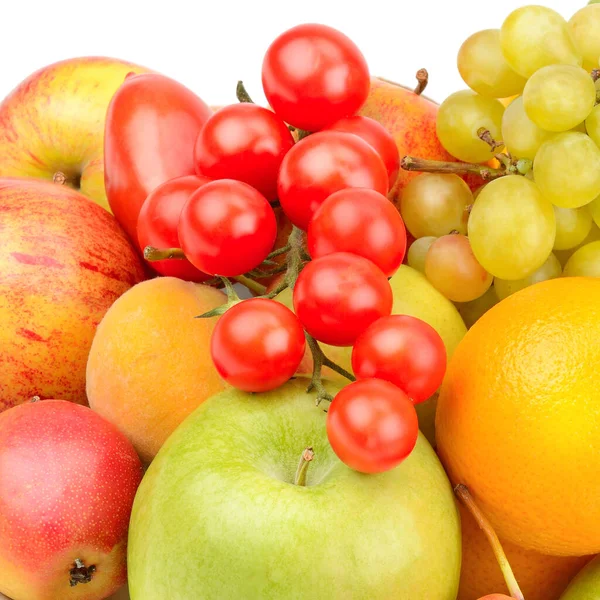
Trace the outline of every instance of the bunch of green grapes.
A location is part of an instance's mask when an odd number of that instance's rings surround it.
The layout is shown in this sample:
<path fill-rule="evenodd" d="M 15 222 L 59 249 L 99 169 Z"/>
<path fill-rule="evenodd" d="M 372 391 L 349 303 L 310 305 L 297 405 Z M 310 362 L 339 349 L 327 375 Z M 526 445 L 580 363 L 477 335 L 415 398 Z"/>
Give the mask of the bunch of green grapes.
<path fill-rule="evenodd" d="M 465 40 L 458 53 L 458 71 L 469 88 L 450 95 L 439 108 L 436 133 L 445 149 L 460 161 L 485 166 L 498 158 L 501 171 L 494 171 L 492 180 L 473 195 L 457 175 L 431 173 L 418 176 L 404 189 L 400 208 L 407 227 L 416 239 L 407 255 L 408 263 L 425 274 L 432 284 L 457 305 L 469 325 L 497 302 L 527 286 L 558 276 L 600 276 L 600 0 L 582 8 L 568 21 L 552 9 L 537 5 L 524 6 L 512 12 L 498 29 L 479 31 Z"/>

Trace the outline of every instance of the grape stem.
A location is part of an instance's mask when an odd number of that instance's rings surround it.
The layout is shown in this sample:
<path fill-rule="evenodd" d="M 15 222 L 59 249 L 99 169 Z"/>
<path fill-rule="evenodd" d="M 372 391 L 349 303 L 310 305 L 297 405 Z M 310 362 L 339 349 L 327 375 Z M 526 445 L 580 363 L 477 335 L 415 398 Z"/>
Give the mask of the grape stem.
<path fill-rule="evenodd" d="M 507 174 L 506 169 L 496 169 L 483 164 L 437 161 L 416 157 L 406 156 L 402 158 L 401 167 L 405 170 L 438 173 L 449 173 L 462 174 L 471 173 L 479 176 L 486 181 L 492 180 L 503 176 Z"/>
<path fill-rule="evenodd" d="M 478 128 L 477 134 L 480 139 L 486 143 L 491 147 L 492 151 L 494 151 L 499 148 L 503 148 L 503 142 L 497 142 L 493 137 L 490 131 L 484 127 Z"/>
<path fill-rule="evenodd" d="M 599 78 L 600 80 L 600 69 L 595 69 L 591 71 L 591 75 L 592 79 L 594 82 L 598 81 Z"/>
<path fill-rule="evenodd" d="M 514 600 L 524 600 L 523 594 L 520 588 L 504 551 L 496 533 L 490 523 L 475 502 L 466 485 L 462 484 L 458 484 L 455 488 L 455 493 L 459 499 L 469 511 L 487 538 L 490 544 L 502 571 L 509 592 Z"/>

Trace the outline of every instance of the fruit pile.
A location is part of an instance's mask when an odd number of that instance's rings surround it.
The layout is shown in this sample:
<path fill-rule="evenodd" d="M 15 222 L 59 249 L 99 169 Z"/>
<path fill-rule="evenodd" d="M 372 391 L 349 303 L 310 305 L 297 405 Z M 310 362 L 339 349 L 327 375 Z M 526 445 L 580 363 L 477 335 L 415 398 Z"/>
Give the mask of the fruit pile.
<path fill-rule="evenodd" d="M 242 81 L 236 87 L 237 103 L 215 109 L 174 79 L 136 65 L 109 59 L 72 59 L 33 73 L 0 104 L 0 539 L 0 598 L 12 600 L 144 600 L 247 599 L 580 600 L 600 597 L 600 440 L 600 395 L 595 368 L 600 358 L 600 5 L 593 1 L 567 21 L 548 7 L 527 5 L 511 13 L 499 29 L 476 32 L 459 48 L 458 70 L 470 90 L 455 92 L 439 106 L 423 95 L 429 75 L 420 69 L 415 90 L 370 75 L 364 55 L 348 37 L 329 26 L 309 24 L 294 26 L 271 43 L 262 62 L 262 85 L 269 106 L 257 106 Z"/>

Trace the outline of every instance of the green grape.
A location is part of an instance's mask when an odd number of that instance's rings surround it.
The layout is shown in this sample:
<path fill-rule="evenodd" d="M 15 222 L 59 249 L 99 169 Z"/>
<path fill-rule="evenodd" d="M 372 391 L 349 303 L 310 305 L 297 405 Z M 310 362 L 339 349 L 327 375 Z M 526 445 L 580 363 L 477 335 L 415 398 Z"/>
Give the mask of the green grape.
<path fill-rule="evenodd" d="M 535 181 L 544 196 L 557 206 L 565 208 L 574 208 L 586 205 L 600 195 L 600 150 L 587 135 L 577 132 L 567 132 L 555 136 L 543 144 L 538 151 L 534 163 L 534 169 Z"/>
<path fill-rule="evenodd" d="M 469 302 L 483 295 L 492 284 L 493 278 L 478 262 L 474 255 L 468 238 L 460 234 L 453 234 L 440 237 L 431 245 L 426 255 L 425 268 L 425 274 L 430 283 L 447 298 L 455 302 Z"/>
<path fill-rule="evenodd" d="M 468 86 L 480 95 L 493 98 L 503 98 L 519 94 L 525 86 L 526 79 L 514 72 L 504 58 L 500 45 L 500 29 L 489 29 L 475 33 L 464 42 L 459 50 L 457 62 L 460 75 Z"/>
<path fill-rule="evenodd" d="M 456 307 L 464 322 L 467 328 L 471 328 L 486 312 L 499 302 L 499 301 L 493 286 L 493 284 L 482 296 L 472 301 L 464 303 L 455 303 Z"/>
<path fill-rule="evenodd" d="M 600 55 L 600 6 L 588 5 L 575 13 L 569 22 L 572 35 L 579 50 L 583 58 L 583 68 L 589 71 L 598 67 L 598 59 Z"/>
<path fill-rule="evenodd" d="M 562 273 L 562 267 L 555 255 L 551 253 L 545 262 L 535 271 L 527 277 L 519 280 L 505 280 L 497 278 L 494 281 L 494 288 L 497 296 L 501 300 L 520 290 L 540 282 L 555 278 L 560 277 Z"/>
<path fill-rule="evenodd" d="M 595 84 L 589 73 L 580 67 L 568 65 L 551 65 L 538 70 L 528 81 L 523 92 L 523 100 L 524 108 L 529 118 L 539 127 L 547 131 L 563 132 L 579 126 L 588 116 L 595 106 L 596 96 Z"/>
<path fill-rule="evenodd" d="M 600 227 L 600 197 L 597 197 L 588 205 L 586 207 L 592 219 L 596 226 Z"/>
<path fill-rule="evenodd" d="M 527 277 L 542 265 L 552 250 L 556 230 L 553 208 L 549 201 L 544 198 L 536 184 L 521 176 L 509 175 L 495 180 L 487 184 L 480 194 L 471 211 L 468 226 L 468 234 L 474 254 L 481 265 L 495 277 L 514 280 Z"/>
<path fill-rule="evenodd" d="M 563 267 L 564 267 L 572 255 L 583 246 L 595 241 L 600 241 L 600 228 L 593 222 L 590 232 L 586 237 L 585 240 L 575 247 L 567 250 L 555 250 L 554 253 Z"/>
<path fill-rule="evenodd" d="M 517 9 L 510 14 L 504 22 L 501 28 L 500 40 L 503 53 L 507 61 L 514 70 L 524 77 L 529 78 L 538 70 L 545 66 L 555 64 L 564 64 L 582 66 L 582 57 L 576 46 L 568 24 L 562 16 L 550 8 L 534 5 L 529 5 Z"/>
<path fill-rule="evenodd" d="M 595 106 L 585 121 L 585 125 L 587 133 L 597 146 L 600 147 L 600 104 Z"/>
<path fill-rule="evenodd" d="M 580 248 L 570 257 L 565 266 L 563 275 L 567 277 L 575 277 L 579 276 L 590 277 L 600 277 L 600 241 L 596 241 L 585 245 Z"/>
<path fill-rule="evenodd" d="M 466 162 L 483 163 L 493 158 L 494 153 L 489 145 L 478 137 L 478 130 L 482 128 L 487 129 L 495 140 L 499 140 L 504 107 L 501 102 L 495 99 L 483 97 L 470 90 L 463 90 L 450 95 L 440 106 L 437 118 L 437 136 L 444 147 L 453 157 Z"/>
<path fill-rule="evenodd" d="M 600 3 L 600 0 L 589 0 L 588 5 L 590 5 Z"/>
<path fill-rule="evenodd" d="M 573 248 L 582 243 L 589 233 L 592 227 L 592 216 L 587 207 L 573 208 L 564 208 L 553 206 L 554 210 L 556 223 L 556 235 L 553 249 L 558 250 L 566 250 Z"/>
<path fill-rule="evenodd" d="M 502 123 L 502 139 L 508 150 L 516 157 L 533 160 L 540 146 L 548 139 L 555 134 L 542 129 L 530 120 L 525 111 L 522 97 L 518 97 L 507 107 L 504 113 Z"/>
<path fill-rule="evenodd" d="M 403 190 L 400 201 L 400 212 L 407 228 L 415 238 L 430 236 L 438 237 L 456 231 L 465 234 L 467 230 L 468 208 L 473 202 L 473 196 L 467 184 L 458 175 L 450 174 L 424 173 L 412 179 Z"/>
<path fill-rule="evenodd" d="M 407 255 L 407 262 L 409 266 L 422 273 L 425 273 L 425 259 L 430 246 L 436 241 L 437 237 L 431 236 L 417 238 L 410 246 Z"/>

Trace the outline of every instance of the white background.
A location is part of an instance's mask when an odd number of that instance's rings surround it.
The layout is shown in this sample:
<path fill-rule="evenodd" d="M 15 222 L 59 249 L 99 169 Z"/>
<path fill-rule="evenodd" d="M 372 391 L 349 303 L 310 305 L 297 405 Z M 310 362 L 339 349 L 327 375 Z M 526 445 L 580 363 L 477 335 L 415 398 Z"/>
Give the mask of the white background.
<path fill-rule="evenodd" d="M 264 102 L 259 80 L 262 58 L 270 42 L 285 29 L 302 22 L 319 22 L 339 28 L 357 43 L 367 58 L 372 74 L 412 85 L 415 72 L 422 67 L 429 69 L 431 80 L 427 94 L 440 102 L 450 93 L 465 87 L 456 70 L 456 54 L 463 40 L 477 30 L 499 27 L 506 16 L 527 0 L 257 0 L 233 1 L 217 0 L 0 0 L 2 27 L 0 39 L 0 99 L 32 72 L 49 63 L 76 56 L 101 55 L 125 59 L 148 67 L 177 79 L 195 91 L 209 104 L 223 104 L 235 101 L 234 89 L 238 79 L 243 79 L 256 102 Z M 535 0 L 559 11 L 567 19 L 588 1 L 584 0 Z"/>

